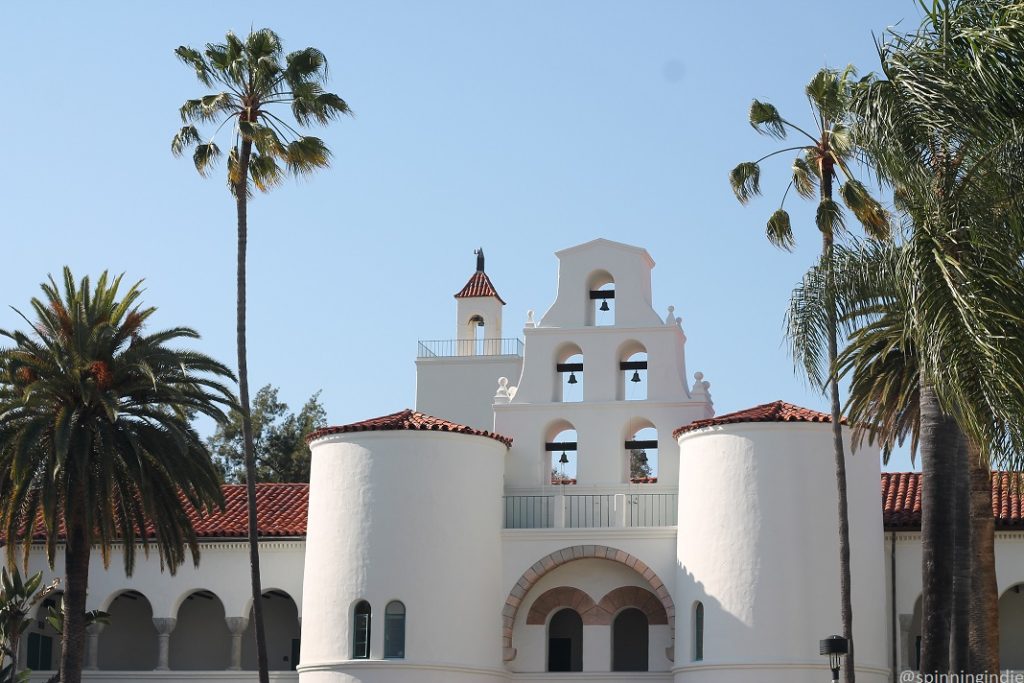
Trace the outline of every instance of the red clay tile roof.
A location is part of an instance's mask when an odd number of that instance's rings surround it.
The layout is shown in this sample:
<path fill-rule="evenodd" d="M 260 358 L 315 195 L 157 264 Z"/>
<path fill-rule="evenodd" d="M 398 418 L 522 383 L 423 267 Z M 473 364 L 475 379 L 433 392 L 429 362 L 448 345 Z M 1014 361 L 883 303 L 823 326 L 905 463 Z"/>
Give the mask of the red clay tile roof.
<path fill-rule="evenodd" d="M 306 533 L 309 485 L 305 483 L 262 483 L 255 486 L 258 511 L 258 532 L 260 537 L 304 537 Z M 202 516 L 188 504 L 184 506 L 198 538 L 247 538 L 247 520 L 246 485 L 222 485 L 226 509 Z M 45 540 L 41 518 L 36 527 L 40 530 L 32 536 L 36 541 Z M 147 537 L 153 538 L 155 534 L 150 525 L 146 530 Z M 59 535 L 61 539 L 66 535 L 61 521 Z"/>
<path fill-rule="evenodd" d="M 455 298 L 488 297 L 496 297 L 502 304 L 506 303 L 497 292 L 486 273 L 478 270 L 471 277 L 467 283 L 459 292 L 454 295 Z"/>
<path fill-rule="evenodd" d="M 347 425 L 326 427 L 312 432 L 307 438 L 307 443 L 322 437 L 334 434 L 369 431 L 411 430 L 440 431 L 468 434 L 487 437 L 499 441 L 510 448 L 513 439 L 491 432 L 477 429 L 408 409 L 395 413 Z"/>
<path fill-rule="evenodd" d="M 881 474 L 881 494 L 883 506 L 883 525 L 888 530 L 904 529 L 913 530 L 921 529 L 921 473 L 917 472 L 887 473 Z M 992 505 L 996 529 L 1003 530 L 1024 528 L 1024 476 L 1019 473 L 995 472 L 992 478 Z"/>
<path fill-rule="evenodd" d="M 673 436 L 706 427 L 725 424 L 751 422 L 803 422 L 830 423 L 832 418 L 829 414 L 812 410 L 781 401 L 775 401 L 739 411 L 707 419 L 697 420 L 674 431 Z M 846 419 L 842 418 L 841 424 L 846 424 Z"/>

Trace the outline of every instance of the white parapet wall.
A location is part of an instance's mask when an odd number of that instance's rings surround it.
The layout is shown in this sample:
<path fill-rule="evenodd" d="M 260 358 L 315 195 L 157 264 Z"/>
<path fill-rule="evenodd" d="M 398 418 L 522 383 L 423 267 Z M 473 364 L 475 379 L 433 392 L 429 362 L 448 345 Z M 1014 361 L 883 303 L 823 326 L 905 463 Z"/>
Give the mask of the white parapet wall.
<path fill-rule="evenodd" d="M 677 598 L 676 679 L 679 683 L 794 683 L 823 681 L 822 660 L 818 653 L 818 640 L 842 631 L 840 615 L 837 502 L 830 424 L 778 422 L 717 425 L 681 434 L 676 594 Z M 881 683 L 889 678 L 887 619 L 881 512 L 878 501 L 879 461 L 877 450 L 865 449 L 851 455 L 846 440 L 856 660 L 858 680 Z M 697 602 L 703 607 L 703 658 L 696 648 Z"/>

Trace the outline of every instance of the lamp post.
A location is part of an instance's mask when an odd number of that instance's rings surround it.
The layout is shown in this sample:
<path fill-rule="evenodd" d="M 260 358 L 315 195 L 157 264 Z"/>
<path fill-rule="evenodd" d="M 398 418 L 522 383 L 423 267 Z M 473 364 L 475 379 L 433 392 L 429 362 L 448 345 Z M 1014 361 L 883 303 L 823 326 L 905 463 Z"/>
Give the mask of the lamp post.
<path fill-rule="evenodd" d="M 820 641 L 820 655 L 828 657 L 831 671 L 833 683 L 838 683 L 842 657 L 848 653 L 848 641 L 844 637 L 837 635 L 833 635 Z"/>

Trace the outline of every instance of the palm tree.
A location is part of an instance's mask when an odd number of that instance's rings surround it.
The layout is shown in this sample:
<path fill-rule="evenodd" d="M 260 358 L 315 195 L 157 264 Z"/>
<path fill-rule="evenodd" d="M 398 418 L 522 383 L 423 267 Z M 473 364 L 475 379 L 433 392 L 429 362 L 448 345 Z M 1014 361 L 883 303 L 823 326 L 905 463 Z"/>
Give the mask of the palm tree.
<path fill-rule="evenodd" d="M 773 245 L 789 251 L 795 243 L 789 215 L 783 206 L 791 188 L 804 198 L 818 197 L 816 224 L 822 235 L 822 264 L 832 263 L 836 237 L 846 229 L 843 210 L 832 196 L 837 184 L 840 197 L 869 235 L 882 239 L 888 235 L 889 221 L 887 213 L 853 174 L 849 165 L 854 151 L 848 124 L 851 98 L 853 68 L 848 67 L 842 73 L 828 68 L 820 70 L 806 87 L 805 91 L 814 115 L 814 135 L 783 118 L 772 104 L 753 100 L 749 115 L 750 123 L 758 132 L 780 140 L 795 132 L 803 144 L 778 150 L 751 162 L 740 163 L 729 175 L 732 188 L 738 200 L 745 204 L 752 196 L 760 194 L 760 163 L 771 157 L 788 152 L 797 152 L 792 165 L 792 178 L 783 195 L 782 204 L 767 221 L 767 238 Z M 829 392 L 836 473 L 839 529 L 841 615 L 843 634 L 849 645 L 846 672 L 846 683 L 855 683 L 855 671 L 850 566 L 850 549 L 845 457 L 842 435 L 839 388 L 836 382 L 831 380 L 818 386 Z M 829 368 L 834 367 L 838 351 L 837 322 L 834 304 L 826 303 L 827 361 Z"/>
<path fill-rule="evenodd" d="M 249 394 L 246 345 L 246 285 L 247 205 L 251 192 L 250 181 L 264 193 L 283 181 L 286 171 L 298 177 L 328 166 L 331 154 L 321 138 L 300 134 L 292 124 L 274 112 L 282 105 L 289 104 L 296 125 L 324 124 L 341 115 L 350 113 L 348 106 L 338 95 L 322 90 L 328 71 L 325 56 L 312 46 L 284 55 L 280 39 L 268 28 L 252 32 L 244 41 L 229 32 L 223 44 L 208 43 L 203 52 L 182 45 L 175 51 L 179 59 L 192 68 L 202 85 L 221 90 L 185 102 L 179 112 L 184 125 L 172 140 L 171 149 L 176 157 L 192 147 L 195 167 L 205 177 L 222 153 L 213 138 L 230 121 L 233 138 L 227 162 L 228 186 L 236 201 L 237 227 L 237 297 L 236 324 L 239 394 L 246 476 L 253 614 L 260 682 L 269 680 L 262 606 L 255 490 L 256 472 Z M 198 122 L 217 124 L 212 137 L 205 141 L 194 124 Z"/>
<path fill-rule="evenodd" d="M 907 296 L 906 327 L 917 349 L 920 395 L 920 444 L 924 482 L 922 525 L 923 616 L 921 670 L 927 673 L 948 672 L 953 581 L 954 492 L 958 483 L 959 428 L 980 447 L 981 456 L 1019 453 L 1023 438 L 1018 420 L 1024 365 L 1020 315 L 1024 301 L 1021 289 L 1022 217 L 1019 157 L 1023 142 L 1015 123 L 1022 113 L 1018 95 L 1024 80 L 1016 70 L 1024 57 L 1023 5 L 982 1 L 934 3 L 918 32 L 894 36 L 880 47 L 884 78 L 866 83 L 857 104 L 865 147 L 880 178 L 891 186 L 910 227 L 900 274 L 912 283 Z"/>
<path fill-rule="evenodd" d="M 916 281 L 906 269 L 905 244 L 861 244 L 855 249 L 839 249 L 833 264 L 834 297 L 847 343 L 837 360 L 836 377 L 851 377 L 849 397 L 845 409 L 853 427 L 854 447 L 865 439 L 879 444 L 885 463 L 896 446 L 909 439 L 912 456 L 917 451 L 920 434 L 920 375 L 918 354 L 908 307 Z M 978 673 L 998 670 L 998 613 L 994 550 L 994 519 L 991 504 L 991 478 L 987 456 L 982 455 L 979 444 L 959 431 L 956 445 L 963 444 L 972 452 L 959 454 L 956 461 L 958 482 L 953 525 L 953 569 L 950 670 Z M 822 332 L 827 314 L 820 299 L 826 277 L 822 268 L 812 268 L 793 292 L 787 317 L 794 358 L 801 360 L 823 344 Z"/>
<path fill-rule="evenodd" d="M 198 412 L 223 422 L 223 409 L 232 405 L 231 390 L 219 380 L 233 378 L 228 368 L 200 353 L 168 346 L 177 340 L 199 338 L 195 331 L 180 326 L 146 335 L 143 328 L 156 309 L 142 306 L 140 282 L 120 293 L 121 276 L 110 280 L 105 272 L 92 288 L 87 277 L 78 283 L 65 267 L 62 290 L 52 278 L 42 285 L 44 297 L 31 299 L 34 321 L 24 316 L 29 332 L 0 330 L 10 344 L 0 350 L 0 531 L 7 540 L 8 562 L 13 563 L 19 547 L 27 564 L 31 544 L 42 539 L 52 569 L 59 544 L 63 542 L 65 611 L 60 667 L 65 683 L 80 682 L 90 556 L 94 544 L 109 564 L 112 543 L 123 544 L 124 569 L 131 575 L 137 543 L 147 552 L 155 545 L 162 564 L 173 572 L 186 558 L 186 548 L 196 564 L 200 553 L 188 512 L 205 511 L 224 505 L 216 473 L 205 445 L 191 425 L 187 415 Z"/>

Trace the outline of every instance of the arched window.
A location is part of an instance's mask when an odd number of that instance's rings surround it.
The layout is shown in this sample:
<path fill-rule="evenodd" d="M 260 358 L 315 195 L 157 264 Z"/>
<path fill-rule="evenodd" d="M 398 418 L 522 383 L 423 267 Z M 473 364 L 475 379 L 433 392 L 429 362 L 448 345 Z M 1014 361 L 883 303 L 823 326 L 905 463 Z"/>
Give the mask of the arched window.
<path fill-rule="evenodd" d="M 638 350 L 628 353 L 620 362 L 620 386 L 619 397 L 623 400 L 646 400 L 648 396 L 648 360 L 646 351 Z"/>
<path fill-rule="evenodd" d="M 693 646 L 692 661 L 702 661 L 704 658 L 704 607 L 702 602 L 697 601 L 694 606 Z"/>
<path fill-rule="evenodd" d="M 352 659 L 368 659 L 370 654 L 371 612 L 370 604 L 366 601 L 359 601 L 354 608 L 354 619 L 353 638 Z"/>
<path fill-rule="evenodd" d="M 582 671 L 582 620 L 580 616 L 575 610 L 568 608 L 559 611 L 553 616 L 548 626 L 548 672 L 563 672 Z"/>
<path fill-rule="evenodd" d="M 404 604 L 399 601 L 393 601 L 387 604 L 385 611 L 384 654 L 384 658 L 395 658 L 400 659 L 405 657 L 405 626 L 406 610 Z"/>
<path fill-rule="evenodd" d="M 612 671 L 648 671 L 649 622 L 645 613 L 638 608 L 629 608 L 619 613 L 614 620 L 612 627 L 613 648 L 612 657 Z"/>

